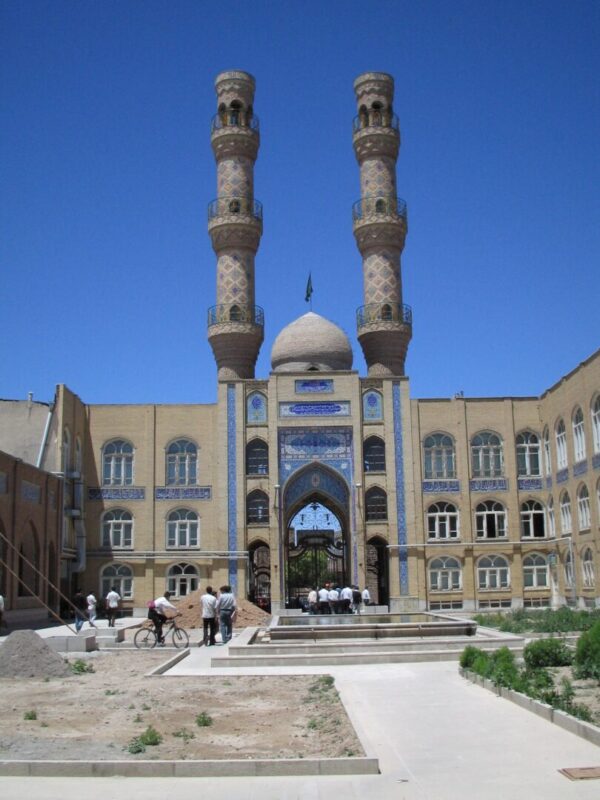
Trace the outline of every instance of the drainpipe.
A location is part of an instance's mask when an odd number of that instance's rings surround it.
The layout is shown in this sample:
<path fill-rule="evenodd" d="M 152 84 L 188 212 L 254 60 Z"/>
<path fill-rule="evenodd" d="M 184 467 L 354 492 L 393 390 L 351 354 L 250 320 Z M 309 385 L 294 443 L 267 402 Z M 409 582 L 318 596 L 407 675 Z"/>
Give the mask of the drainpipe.
<path fill-rule="evenodd" d="M 43 435 L 39 453 L 36 465 L 37 468 L 41 468 L 44 452 L 47 444 L 47 440 L 50 428 L 51 421 L 53 416 L 54 409 L 54 405 L 50 405 Z"/>
<path fill-rule="evenodd" d="M 84 519 L 75 519 L 76 543 L 77 560 L 72 570 L 76 573 L 80 573 L 86 570 L 86 533 Z"/>

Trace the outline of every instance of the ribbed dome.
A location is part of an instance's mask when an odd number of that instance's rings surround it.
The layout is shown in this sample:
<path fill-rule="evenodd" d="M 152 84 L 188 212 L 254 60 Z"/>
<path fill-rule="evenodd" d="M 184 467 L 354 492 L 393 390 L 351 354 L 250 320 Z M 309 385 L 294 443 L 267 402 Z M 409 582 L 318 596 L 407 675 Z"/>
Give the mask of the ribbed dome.
<path fill-rule="evenodd" d="M 271 364 L 274 372 L 320 371 L 329 371 L 348 370 L 352 368 L 353 355 L 349 340 L 345 333 L 335 324 L 315 313 L 308 312 L 288 325 L 278 334 L 273 345 L 271 355 Z"/>

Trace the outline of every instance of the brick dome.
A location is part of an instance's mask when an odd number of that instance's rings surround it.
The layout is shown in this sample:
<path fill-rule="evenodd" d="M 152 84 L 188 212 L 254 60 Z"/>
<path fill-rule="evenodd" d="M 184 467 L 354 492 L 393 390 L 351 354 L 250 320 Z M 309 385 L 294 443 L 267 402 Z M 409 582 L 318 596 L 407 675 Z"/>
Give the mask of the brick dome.
<path fill-rule="evenodd" d="M 274 372 L 333 371 L 348 370 L 352 369 L 353 353 L 348 337 L 337 325 L 313 312 L 308 312 L 288 325 L 278 334 L 273 345 L 271 355 L 271 364 Z"/>

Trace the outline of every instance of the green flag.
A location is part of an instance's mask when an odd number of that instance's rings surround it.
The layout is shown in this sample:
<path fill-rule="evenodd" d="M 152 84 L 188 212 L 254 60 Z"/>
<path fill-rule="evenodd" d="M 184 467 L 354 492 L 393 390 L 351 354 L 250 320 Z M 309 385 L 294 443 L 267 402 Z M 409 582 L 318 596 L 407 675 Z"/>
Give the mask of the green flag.
<path fill-rule="evenodd" d="M 305 302 L 310 302 L 313 291 L 311 275 L 311 273 L 309 273 L 309 275 L 306 287 Z"/>

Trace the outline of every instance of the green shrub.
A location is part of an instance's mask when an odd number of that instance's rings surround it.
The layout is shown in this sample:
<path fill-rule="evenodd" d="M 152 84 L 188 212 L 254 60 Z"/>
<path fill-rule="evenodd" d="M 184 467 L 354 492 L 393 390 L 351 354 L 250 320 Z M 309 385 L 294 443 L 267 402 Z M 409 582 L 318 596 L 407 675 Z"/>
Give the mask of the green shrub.
<path fill-rule="evenodd" d="M 490 658 L 490 663 L 489 676 L 495 685 L 509 687 L 514 687 L 518 681 L 519 675 L 519 671 L 515 663 L 515 658 L 513 653 L 507 647 L 503 647 L 493 652 Z"/>
<path fill-rule="evenodd" d="M 472 670 L 483 677 L 488 677 L 491 669 L 491 662 L 489 654 L 483 650 L 479 650 L 472 662 Z"/>
<path fill-rule="evenodd" d="M 37 720 L 37 713 L 34 709 L 29 711 L 25 712 L 23 718 L 25 720 Z"/>
<path fill-rule="evenodd" d="M 600 680 L 600 621 L 598 621 L 586 632 L 582 633 L 577 643 L 574 661 L 576 675 L 580 678 L 589 678 Z"/>
<path fill-rule="evenodd" d="M 196 724 L 200 727 L 207 727 L 213 725 L 213 719 L 208 713 L 204 711 L 197 715 L 196 720 Z"/>
<path fill-rule="evenodd" d="M 151 725 L 137 738 L 145 746 L 157 746 L 162 742 L 163 738 L 161 734 Z"/>
<path fill-rule="evenodd" d="M 144 744 L 140 741 L 139 737 L 135 737 L 137 738 L 132 739 L 128 746 L 128 751 L 132 754 L 136 754 L 145 752 L 146 748 Z"/>
<path fill-rule="evenodd" d="M 568 666 L 572 663 L 573 657 L 571 652 L 562 640 L 555 638 L 550 638 L 531 642 L 525 647 L 523 655 L 526 666 L 530 671 L 541 667 Z"/>
<path fill-rule="evenodd" d="M 460 666 L 465 669 L 472 669 L 473 664 L 477 656 L 477 654 L 481 652 L 481 650 L 471 645 L 467 645 L 463 651 L 460 657 Z"/>
<path fill-rule="evenodd" d="M 71 669 L 74 674 L 92 673 L 95 671 L 92 664 L 81 659 L 77 659 L 72 663 L 70 665 Z"/>

